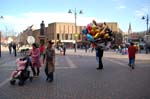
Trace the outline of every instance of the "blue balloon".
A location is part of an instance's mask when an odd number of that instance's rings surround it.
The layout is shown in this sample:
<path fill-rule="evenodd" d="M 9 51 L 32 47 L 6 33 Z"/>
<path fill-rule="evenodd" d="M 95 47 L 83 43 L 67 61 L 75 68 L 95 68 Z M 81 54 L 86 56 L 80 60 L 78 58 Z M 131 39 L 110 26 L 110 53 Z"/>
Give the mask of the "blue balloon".
<path fill-rule="evenodd" d="M 94 38 L 89 34 L 86 35 L 87 39 L 91 42 L 94 42 Z"/>
<path fill-rule="evenodd" d="M 82 34 L 87 34 L 88 32 L 86 28 L 82 30 Z"/>

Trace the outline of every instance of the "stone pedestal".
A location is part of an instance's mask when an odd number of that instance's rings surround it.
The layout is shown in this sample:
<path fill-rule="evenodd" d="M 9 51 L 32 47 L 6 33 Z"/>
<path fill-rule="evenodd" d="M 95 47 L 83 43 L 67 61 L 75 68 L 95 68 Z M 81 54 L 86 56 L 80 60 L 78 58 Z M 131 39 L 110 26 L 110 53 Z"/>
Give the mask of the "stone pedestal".
<path fill-rule="evenodd" d="M 39 43 L 41 44 L 45 44 L 46 38 L 46 36 L 44 35 L 40 35 L 39 38 Z"/>

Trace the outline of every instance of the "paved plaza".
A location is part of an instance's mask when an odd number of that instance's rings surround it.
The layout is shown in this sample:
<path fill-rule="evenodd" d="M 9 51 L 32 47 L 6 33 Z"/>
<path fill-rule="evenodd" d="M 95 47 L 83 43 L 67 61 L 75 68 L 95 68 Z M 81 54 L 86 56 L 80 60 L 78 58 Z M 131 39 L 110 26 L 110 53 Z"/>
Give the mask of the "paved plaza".
<path fill-rule="evenodd" d="M 27 81 L 24 86 L 20 86 L 16 85 L 13 86 L 9 84 L 10 76 L 11 72 L 16 69 L 15 59 L 21 56 L 15 57 L 9 54 L 7 50 L 3 48 L 2 52 L 2 56 L 0 59 L 0 99 L 150 99 L 150 54 L 146 54 L 142 53 L 137 55 L 136 60 L 136 66 L 134 70 L 131 70 L 128 65 L 128 55 L 122 55 L 119 53 L 112 51 L 105 51 L 103 60 L 104 66 L 104 70 L 95 70 L 98 64 L 95 57 L 95 52 L 91 53 L 91 52 L 84 53 L 86 52 L 83 50 L 78 50 L 75 54 L 73 50 L 67 50 L 66 56 L 61 55 L 56 49 L 56 68 L 54 76 L 54 82 L 50 83 L 46 82 L 46 77 L 44 73 L 44 65 L 41 69 L 40 76 L 36 78 L 34 78 L 32 82 Z"/>

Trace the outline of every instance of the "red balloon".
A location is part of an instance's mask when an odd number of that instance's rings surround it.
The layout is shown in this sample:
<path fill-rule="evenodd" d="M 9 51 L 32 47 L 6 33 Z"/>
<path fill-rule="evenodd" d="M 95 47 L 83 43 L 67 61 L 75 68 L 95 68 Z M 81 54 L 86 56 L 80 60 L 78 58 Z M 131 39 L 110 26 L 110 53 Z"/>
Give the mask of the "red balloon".
<path fill-rule="evenodd" d="M 87 30 L 90 31 L 91 31 L 92 27 L 89 23 L 87 26 Z"/>

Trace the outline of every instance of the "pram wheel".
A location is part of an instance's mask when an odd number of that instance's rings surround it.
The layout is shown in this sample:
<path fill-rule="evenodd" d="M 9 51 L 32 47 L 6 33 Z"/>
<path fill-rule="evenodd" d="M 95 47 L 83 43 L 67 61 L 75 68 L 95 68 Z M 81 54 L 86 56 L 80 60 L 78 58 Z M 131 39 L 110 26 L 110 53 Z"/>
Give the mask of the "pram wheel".
<path fill-rule="evenodd" d="M 13 85 L 15 85 L 16 81 L 17 80 L 12 79 L 11 81 L 10 79 L 10 84 Z"/>
<path fill-rule="evenodd" d="M 21 79 L 18 83 L 19 86 L 23 86 L 24 85 L 24 81 L 22 80 Z"/>

